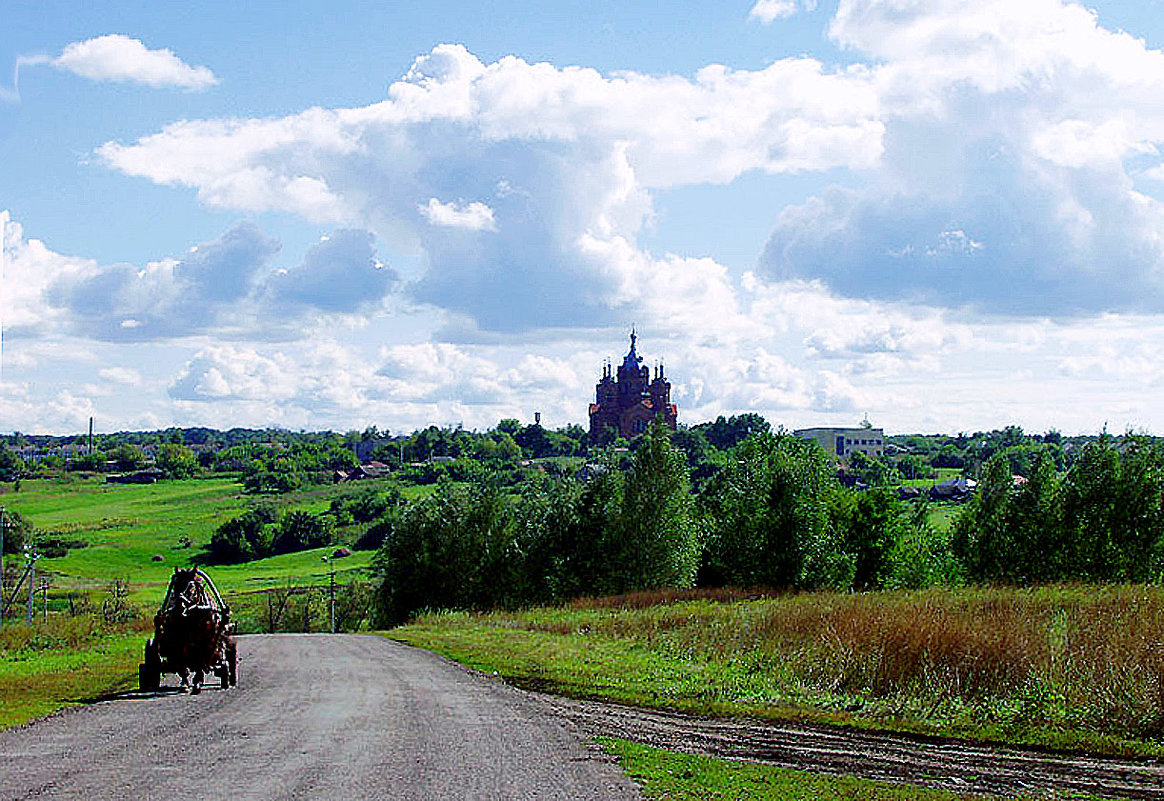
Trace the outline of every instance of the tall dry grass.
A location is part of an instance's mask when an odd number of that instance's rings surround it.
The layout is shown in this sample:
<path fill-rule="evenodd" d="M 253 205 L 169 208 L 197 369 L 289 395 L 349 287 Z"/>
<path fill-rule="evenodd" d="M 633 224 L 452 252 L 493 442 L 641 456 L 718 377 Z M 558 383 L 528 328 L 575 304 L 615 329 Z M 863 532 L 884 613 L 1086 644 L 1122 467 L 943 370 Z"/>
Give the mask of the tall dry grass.
<path fill-rule="evenodd" d="M 1061 586 L 1031 589 L 977 589 L 861 594 L 814 593 L 729 603 L 748 594 L 730 591 L 711 600 L 665 594 L 651 602 L 650 593 L 576 604 L 570 609 L 508 617 L 508 625 L 567 634 L 584 630 L 590 635 L 624 640 L 703 662 L 742 663 L 777 674 L 808 693 L 918 708 L 976 708 L 979 714 L 995 715 L 1002 724 L 1079 728 L 1124 737 L 1164 737 L 1164 588 L 1128 586 Z"/>

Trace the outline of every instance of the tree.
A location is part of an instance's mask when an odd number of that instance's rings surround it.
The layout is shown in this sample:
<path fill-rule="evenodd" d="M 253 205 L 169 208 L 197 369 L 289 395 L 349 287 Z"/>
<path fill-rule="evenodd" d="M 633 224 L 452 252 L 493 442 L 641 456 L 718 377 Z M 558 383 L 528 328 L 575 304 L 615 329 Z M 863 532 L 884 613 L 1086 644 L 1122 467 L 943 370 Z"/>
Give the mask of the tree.
<path fill-rule="evenodd" d="M 210 561 L 220 563 L 236 563 L 268 556 L 271 550 L 271 537 L 265 526 L 271 521 L 271 513 L 266 509 L 255 508 L 220 525 L 211 538 L 208 548 Z"/>
<path fill-rule="evenodd" d="M 156 467 L 161 470 L 167 478 L 183 479 L 192 477 L 198 468 L 198 463 L 191 448 L 181 444 L 167 443 L 159 447 L 155 461 Z"/>
<path fill-rule="evenodd" d="M 120 471 L 129 471 L 140 470 L 145 464 L 145 455 L 140 445 L 129 443 L 124 443 L 114 448 L 109 454 L 109 459 L 115 462 L 116 468 Z"/>
<path fill-rule="evenodd" d="M 492 489 L 480 487 L 470 490 L 446 484 L 434 495 L 408 506 L 388 532 L 374 562 L 377 575 L 377 620 L 383 625 L 394 625 L 405 621 L 413 614 L 423 609 L 482 608 L 497 605 L 511 605 L 521 598 L 521 560 L 515 537 L 516 531 L 511 505 L 506 496 Z"/>
<path fill-rule="evenodd" d="M 104 469 L 106 461 L 106 455 L 100 451 L 94 451 L 75 457 L 69 463 L 67 468 L 71 471 L 100 471 Z"/>
<path fill-rule="evenodd" d="M 616 550 L 610 556 L 619 568 L 620 590 L 633 590 L 692 586 L 699 561 L 699 539 L 692 511 L 688 469 L 684 454 L 670 444 L 668 430 L 660 415 L 640 438 L 626 476 L 619 530 L 621 537 L 612 545 Z"/>
<path fill-rule="evenodd" d="M 751 436 L 770 433 L 772 427 L 761 415 L 754 413 L 746 413 L 725 419 L 721 414 L 713 423 L 699 424 L 695 429 L 702 430 L 710 444 L 721 450 L 728 450 Z"/>
<path fill-rule="evenodd" d="M 976 495 L 964 508 L 955 523 L 954 548 L 970 579 L 980 581 L 1013 580 L 1021 574 L 1023 565 L 1015 559 L 1016 551 L 1015 533 L 1010 515 L 1013 481 L 1006 455 L 999 453 L 989 459 L 983 468 Z"/>
<path fill-rule="evenodd" d="M 3 542 L 3 553 L 8 554 L 20 553 L 26 543 L 32 541 L 34 527 L 30 520 L 24 517 L 20 513 L 13 510 L 5 510 L 0 523 L 5 526 Z"/>
<path fill-rule="evenodd" d="M 1118 489 L 1121 482 L 1121 466 L 1119 454 L 1111 437 L 1105 434 L 1096 441 L 1086 444 L 1078 453 L 1065 479 L 1063 490 L 1063 513 L 1071 545 L 1065 567 L 1070 576 L 1087 580 L 1103 580 L 1112 576 L 1117 559 L 1115 538 L 1112 528 Z"/>
<path fill-rule="evenodd" d="M 294 510 L 286 513 L 279 522 L 272 543 L 272 551 L 277 555 L 326 546 L 332 542 L 333 528 L 330 518 L 300 510 Z"/>
<path fill-rule="evenodd" d="M 833 525 L 844 532 L 844 549 L 853 559 L 852 588 L 858 590 L 870 590 L 884 586 L 890 566 L 890 554 L 905 532 L 904 506 L 891 489 L 882 488 L 856 493 L 833 493 L 837 503 L 833 508 Z"/>
<path fill-rule="evenodd" d="M 841 491 L 828 458 L 815 443 L 784 435 L 766 433 L 749 438 L 734 449 L 724 470 L 709 484 L 703 500 L 713 528 L 703 566 L 706 583 L 790 588 L 823 584 L 848 584 L 852 566 L 846 567 L 842 543 L 835 539 L 829 512 L 833 494 Z"/>
<path fill-rule="evenodd" d="M 0 481 L 14 481 L 19 479 L 24 473 L 24 462 L 18 454 L 0 445 Z"/>

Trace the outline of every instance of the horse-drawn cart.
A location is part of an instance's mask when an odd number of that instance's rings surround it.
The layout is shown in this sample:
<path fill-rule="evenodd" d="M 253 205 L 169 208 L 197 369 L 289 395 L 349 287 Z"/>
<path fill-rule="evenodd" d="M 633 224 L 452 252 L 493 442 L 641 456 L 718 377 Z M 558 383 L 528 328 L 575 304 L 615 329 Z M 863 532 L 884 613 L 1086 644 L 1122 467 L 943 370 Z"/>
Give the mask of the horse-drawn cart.
<path fill-rule="evenodd" d="M 237 660 L 236 647 L 232 637 L 235 627 L 230 610 L 207 574 L 198 568 L 176 569 L 171 578 L 164 601 L 154 618 L 155 636 L 146 642 L 144 663 L 139 666 L 139 686 L 142 691 L 151 692 L 158 690 L 162 673 L 173 673 L 179 676 L 183 687 L 189 686 L 193 694 L 199 693 L 206 675 L 213 674 L 219 678 L 221 687 L 226 688 L 237 684 Z"/>

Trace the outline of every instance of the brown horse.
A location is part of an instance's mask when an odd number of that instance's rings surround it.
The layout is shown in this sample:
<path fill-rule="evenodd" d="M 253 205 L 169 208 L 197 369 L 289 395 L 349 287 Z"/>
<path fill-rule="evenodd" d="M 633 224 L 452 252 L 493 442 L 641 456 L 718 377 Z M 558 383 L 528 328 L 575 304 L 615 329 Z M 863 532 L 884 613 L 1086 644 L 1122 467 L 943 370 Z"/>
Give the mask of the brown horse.
<path fill-rule="evenodd" d="M 229 634 L 230 611 L 221 601 L 216 591 L 212 594 L 207 587 L 199 570 L 192 569 L 175 569 L 163 608 L 155 618 L 158 649 L 168 668 L 179 676 L 182 687 L 190 687 L 192 695 L 201 692 L 206 673 L 213 671 L 222 676 L 223 686 L 228 686 L 234 679 L 235 644 Z"/>

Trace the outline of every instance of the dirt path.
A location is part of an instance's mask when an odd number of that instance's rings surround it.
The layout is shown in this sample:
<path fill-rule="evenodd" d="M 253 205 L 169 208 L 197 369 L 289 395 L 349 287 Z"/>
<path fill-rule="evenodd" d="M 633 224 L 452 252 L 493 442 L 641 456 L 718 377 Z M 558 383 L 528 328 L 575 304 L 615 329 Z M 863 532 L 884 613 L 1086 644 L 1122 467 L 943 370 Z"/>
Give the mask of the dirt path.
<path fill-rule="evenodd" d="M 280 635 L 239 638 L 239 688 L 221 691 L 213 683 L 198 697 L 169 690 L 146 694 L 133 693 L 58 714 L 24 727 L 0 732 L 0 799 L 231 799 L 458 799 L 637 799 L 638 789 L 595 747 L 586 743 L 535 699 L 500 682 L 486 680 L 429 653 L 374 636 L 340 635 Z M 174 676 L 165 676 L 162 683 L 175 684 Z"/>
<path fill-rule="evenodd" d="M 743 760 L 823 773 L 844 774 L 971 793 L 999 794 L 1086 793 L 1098 796 L 1144 799 L 1164 799 L 1164 762 L 1157 760 L 1136 761 L 1075 756 L 892 734 L 862 732 L 846 728 L 719 719 L 644 710 L 597 702 L 571 700 L 540 694 L 533 694 L 588 735 L 621 738 L 648 745 L 690 753 Z"/>

